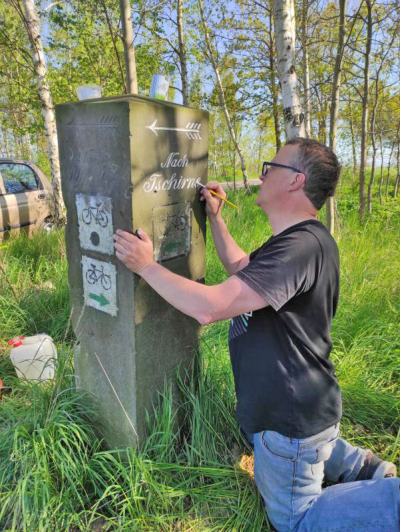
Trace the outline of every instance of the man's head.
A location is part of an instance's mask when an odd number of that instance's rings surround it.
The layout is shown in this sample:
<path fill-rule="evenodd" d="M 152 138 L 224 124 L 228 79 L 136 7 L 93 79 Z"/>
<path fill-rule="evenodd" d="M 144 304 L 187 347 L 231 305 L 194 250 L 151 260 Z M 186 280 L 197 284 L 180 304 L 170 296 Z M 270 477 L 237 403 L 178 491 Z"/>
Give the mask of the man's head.
<path fill-rule="evenodd" d="M 317 210 L 321 209 L 328 197 L 333 196 L 337 185 L 340 173 L 340 165 L 334 152 L 329 148 L 316 140 L 303 138 L 296 138 L 287 142 L 285 146 L 297 146 L 297 154 L 292 157 L 290 164 L 294 166 L 306 175 L 306 181 L 303 187 L 305 194 Z"/>
<path fill-rule="evenodd" d="M 280 212 L 289 209 L 307 209 L 307 204 L 311 211 L 321 209 L 328 197 L 333 196 L 340 172 L 340 166 L 336 156 L 332 150 L 321 143 L 311 139 L 295 138 L 286 143 L 284 147 L 280 149 L 272 161 L 273 165 L 268 169 L 267 175 L 260 176 L 263 182 L 256 202 L 269 214 L 276 210 Z"/>

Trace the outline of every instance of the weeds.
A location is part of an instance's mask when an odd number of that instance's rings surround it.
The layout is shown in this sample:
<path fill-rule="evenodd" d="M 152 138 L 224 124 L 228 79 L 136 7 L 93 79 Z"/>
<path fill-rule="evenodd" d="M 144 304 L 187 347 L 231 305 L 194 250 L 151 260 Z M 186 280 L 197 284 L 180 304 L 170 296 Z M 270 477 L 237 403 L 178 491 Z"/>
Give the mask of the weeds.
<path fill-rule="evenodd" d="M 236 425 L 234 388 L 227 345 L 228 322 L 214 323 L 203 330 L 198 371 L 179 380 L 182 399 L 178 431 L 171 390 L 167 386 L 160 394 L 159 403 L 148 416 L 149 436 L 141 449 L 107 450 L 94 431 L 95 418 L 83 394 L 75 390 L 72 357 L 73 334 L 69 327 L 67 265 L 62 231 L 47 235 L 37 235 L 33 238 L 10 238 L 1 248 L 0 293 L 0 376 L 5 386 L 0 406 L 0 530 L 33 532 L 50 531 L 156 531 L 241 531 L 269 530 L 262 503 L 251 476 L 240 467 L 238 458 L 242 453 L 251 454 Z M 400 292 L 400 263 L 397 259 L 400 223 L 394 210 L 369 218 L 363 227 L 358 226 L 358 216 L 345 197 L 342 210 L 340 199 L 341 231 L 337 238 L 340 247 L 342 280 L 340 305 L 333 327 L 334 350 L 332 354 L 343 393 L 344 411 L 342 434 L 354 444 L 372 449 L 384 458 L 399 462 Z M 18 379 L 8 357 L 6 341 L 18 334 L 33 334 L 45 331 L 56 340 L 59 352 L 57 375 L 53 382 L 33 385 Z M 262 244 L 271 234 L 266 216 L 254 204 L 255 197 L 239 191 L 231 195 L 241 210 L 225 209 L 227 223 L 240 246 L 249 252 Z M 207 283 L 220 283 L 225 276 L 208 234 L 207 255 Z"/>

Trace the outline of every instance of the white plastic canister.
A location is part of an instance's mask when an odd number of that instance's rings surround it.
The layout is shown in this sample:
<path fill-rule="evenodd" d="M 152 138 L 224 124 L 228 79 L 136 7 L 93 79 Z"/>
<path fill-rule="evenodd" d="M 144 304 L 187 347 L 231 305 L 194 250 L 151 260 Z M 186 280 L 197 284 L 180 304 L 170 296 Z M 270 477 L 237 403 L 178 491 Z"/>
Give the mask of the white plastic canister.
<path fill-rule="evenodd" d="M 16 370 L 18 377 L 30 380 L 41 381 L 49 380 L 54 378 L 54 368 L 57 357 L 57 351 L 52 339 L 48 334 L 39 334 L 31 337 L 19 337 L 15 338 L 8 343 L 13 346 L 10 354 L 10 358 Z"/>
<path fill-rule="evenodd" d="M 76 92 L 79 99 L 80 100 L 99 98 L 101 98 L 102 94 L 102 87 L 98 85 L 90 84 L 85 84 L 87 85 L 82 85 L 76 88 Z"/>
<path fill-rule="evenodd" d="M 167 99 L 169 84 L 169 80 L 164 76 L 160 74 L 156 74 L 152 76 L 152 81 L 150 91 L 150 98 L 162 100 L 166 100 Z"/>

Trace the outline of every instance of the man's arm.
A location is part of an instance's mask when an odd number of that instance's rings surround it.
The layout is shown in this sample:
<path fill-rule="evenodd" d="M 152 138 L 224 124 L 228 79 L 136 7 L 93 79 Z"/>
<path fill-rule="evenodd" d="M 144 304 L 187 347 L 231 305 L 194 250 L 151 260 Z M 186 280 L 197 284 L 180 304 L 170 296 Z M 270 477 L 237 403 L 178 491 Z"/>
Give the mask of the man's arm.
<path fill-rule="evenodd" d="M 267 303 L 264 299 L 245 283 L 234 275 L 221 284 L 213 286 L 207 286 L 182 277 L 171 272 L 162 266 L 154 262 L 146 267 L 140 274 L 153 289 L 169 303 L 182 312 L 194 318 L 203 325 L 237 316 L 241 314 L 265 307 Z"/>
<path fill-rule="evenodd" d="M 225 223 L 222 218 L 221 211 L 224 202 L 210 193 L 209 190 L 213 190 L 221 196 L 227 197 L 220 183 L 214 181 L 207 183 L 206 188 L 202 189 L 200 199 L 207 202 L 206 209 L 214 242 L 219 258 L 229 275 L 232 275 L 246 266 L 249 262 L 249 256 L 238 246 L 228 230 Z"/>
<path fill-rule="evenodd" d="M 116 255 L 128 268 L 142 276 L 145 281 L 162 297 L 169 303 L 182 312 L 194 318 L 203 325 L 237 316 L 243 313 L 259 309 L 267 306 L 266 301 L 255 291 L 234 275 L 221 284 L 213 286 L 206 286 L 175 274 L 153 261 L 153 249 L 151 240 L 146 233 L 140 232 L 140 239 L 119 229 L 114 237 L 115 241 Z"/>

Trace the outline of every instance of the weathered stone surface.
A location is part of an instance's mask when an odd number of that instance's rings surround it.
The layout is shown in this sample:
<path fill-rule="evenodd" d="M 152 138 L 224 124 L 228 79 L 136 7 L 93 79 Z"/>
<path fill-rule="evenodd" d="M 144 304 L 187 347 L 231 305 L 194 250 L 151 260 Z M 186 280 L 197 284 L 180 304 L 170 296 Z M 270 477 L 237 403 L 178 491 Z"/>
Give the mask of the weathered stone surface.
<path fill-rule="evenodd" d="M 140 226 L 153 240 L 156 259 L 169 269 L 188 278 L 201 281 L 204 277 L 205 259 L 205 215 L 196 181 L 207 181 L 208 114 L 203 111 L 140 97 L 126 96 L 64 104 L 57 107 L 57 118 L 63 193 L 68 215 L 66 237 L 72 309 L 72 323 L 79 342 L 75 357 L 76 384 L 89 392 L 99 412 L 100 431 L 112 448 L 140 444 L 146 433 L 145 413 L 151 406 L 166 379 L 171 381 L 178 365 L 189 367 L 195 356 L 198 344 L 199 325 L 196 321 L 184 315 L 165 302 L 138 276 L 129 271 L 115 256 L 110 244 L 113 232 L 119 228 L 133 232 Z"/>

